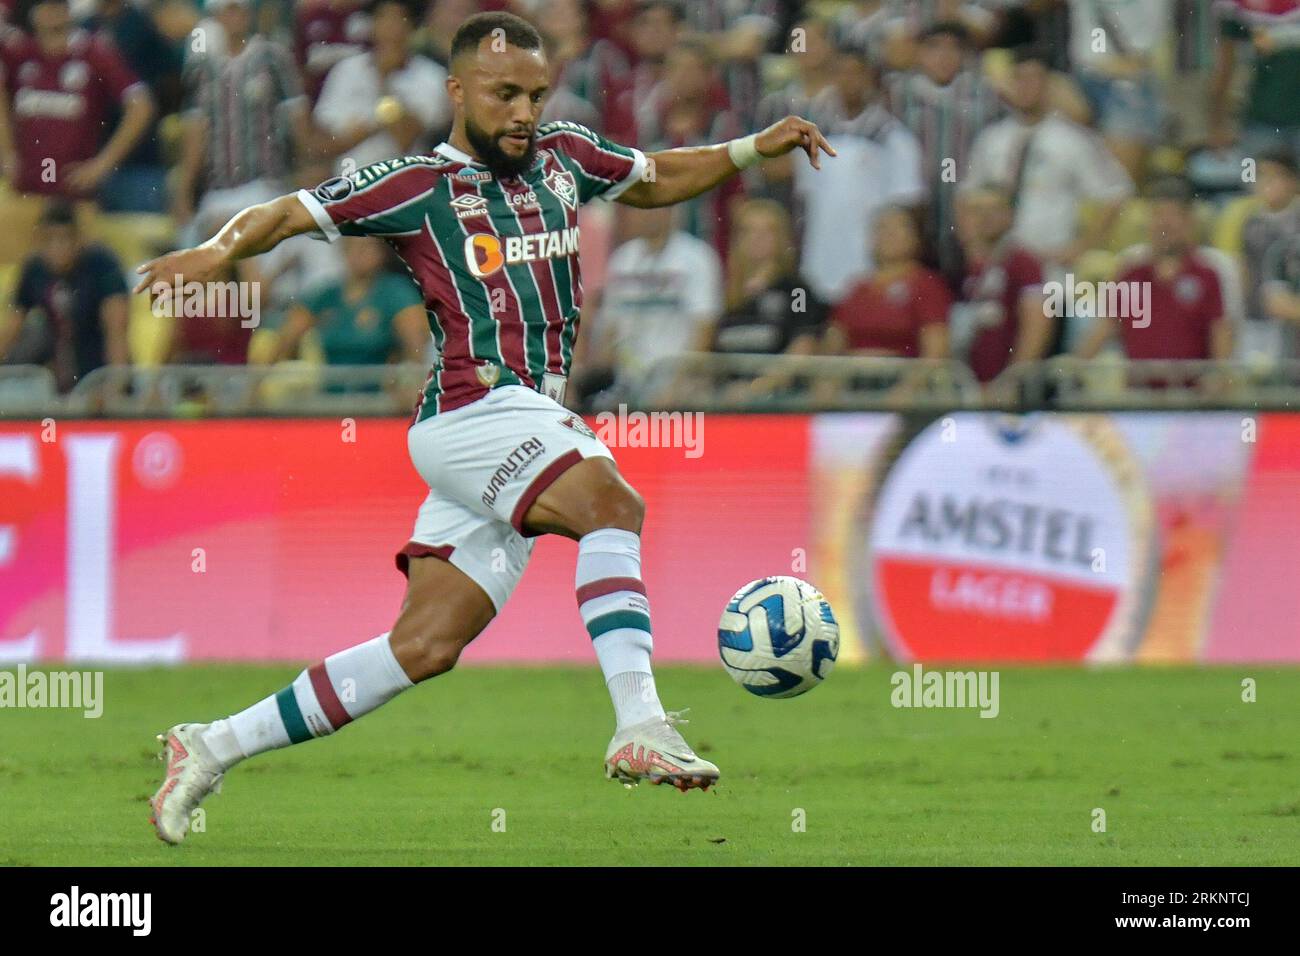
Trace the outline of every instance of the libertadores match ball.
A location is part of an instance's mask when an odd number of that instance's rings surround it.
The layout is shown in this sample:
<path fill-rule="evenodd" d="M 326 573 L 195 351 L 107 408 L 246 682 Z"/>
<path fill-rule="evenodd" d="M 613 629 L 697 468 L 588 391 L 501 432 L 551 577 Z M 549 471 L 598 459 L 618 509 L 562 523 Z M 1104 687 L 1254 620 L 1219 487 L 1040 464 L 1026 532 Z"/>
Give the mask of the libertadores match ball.
<path fill-rule="evenodd" d="M 829 604 L 815 586 L 792 576 L 771 576 L 752 581 L 736 592 L 723 611 L 718 630 L 719 651 L 722 663 L 733 679 L 748 691 L 761 697 L 786 698 L 801 695 L 821 683 L 833 669 L 839 647 L 839 628 Z"/>

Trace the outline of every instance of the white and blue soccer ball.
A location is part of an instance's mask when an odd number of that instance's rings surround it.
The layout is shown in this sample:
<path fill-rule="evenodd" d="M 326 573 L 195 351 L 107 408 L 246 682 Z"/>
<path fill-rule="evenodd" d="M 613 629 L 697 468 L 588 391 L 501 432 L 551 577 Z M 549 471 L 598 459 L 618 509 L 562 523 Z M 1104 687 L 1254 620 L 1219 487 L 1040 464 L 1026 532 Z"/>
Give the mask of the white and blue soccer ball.
<path fill-rule="evenodd" d="M 749 692 L 762 697 L 785 698 L 801 695 L 819 684 L 830 674 L 839 650 L 839 630 L 831 608 L 820 592 L 807 582 L 791 576 L 770 576 L 747 583 L 730 599 L 720 619 L 718 635 L 720 659 L 731 677 Z"/>

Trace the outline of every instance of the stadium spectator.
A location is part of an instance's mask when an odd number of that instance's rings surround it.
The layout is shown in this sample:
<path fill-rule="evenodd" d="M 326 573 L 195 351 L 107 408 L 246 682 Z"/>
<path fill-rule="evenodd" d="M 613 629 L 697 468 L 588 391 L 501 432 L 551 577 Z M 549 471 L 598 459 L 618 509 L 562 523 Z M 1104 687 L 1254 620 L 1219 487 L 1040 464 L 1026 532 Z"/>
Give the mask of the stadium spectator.
<path fill-rule="evenodd" d="M 600 110 L 591 102 L 583 98 L 574 87 L 565 84 L 565 62 L 555 54 L 557 43 L 549 34 L 543 34 L 543 43 L 547 54 L 551 86 L 540 120 L 543 123 L 561 120 L 578 123 L 594 130 L 605 130 L 608 125 Z M 610 98 L 604 97 L 605 104 L 611 103 Z"/>
<path fill-rule="evenodd" d="M 919 36 L 915 69 L 889 74 L 886 84 L 887 108 L 913 132 L 920 144 L 922 173 L 927 193 L 926 241 L 934 248 L 941 268 L 950 272 L 958 268 L 959 253 L 952 208 L 958 179 L 967 169 L 975 137 L 986 125 L 1000 118 L 1006 111 L 996 92 L 977 69 L 970 68 L 971 36 L 963 24 L 956 21 L 941 21 L 923 29 Z"/>
<path fill-rule="evenodd" d="M 1012 365 L 1040 360 L 1056 352 L 1061 334 L 1060 320 L 1048 314 L 1043 295 L 1043 271 L 1040 261 L 1019 243 L 1012 227 L 1013 213 L 1009 194 L 994 188 L 970 187 L 959 192 L 954 212 L 966 270 L 961 287 L 960 302 L 953 315 L 954 339 L 961 342 L 969 364 L 978 381 L 987 384 Z"/>
<path fill-rule="evenodd" d="M 480 9 L 476 0 L 429 0 L 424 10 L 421 22 L 412 39 L 412 51 L 428 58 L 445 69 L 449 68 L 451 41 L 459 24 Z"/>
<path fill-rule="evenodd" d="M 1192 192 L 1185 180 L 1169 177 L 1155 181 L 1147 191 L 1151 209 L 1149 246 L 1117 276 L 1117 281 L 1133 290 L 1148 289 L 1147 314 L 1139 315 L 1130 295 L 1129 314 L 1099 314 L 1078 351 L 1084 358 L 1092 358 L 1110 341 L 1116 338 L 1129 360 L 1228 360 L 1232 353 L 1232 327 L 1225 315 L 1224 299 L 1219 271 L 1196 249 L 1197 223 Z M 1099 310 L 1106 304 L 1098 301 Z"/>
<path fill-rule="evenodd" d="M 182 148 L 173 200 L 173 213 L 179 223 L 188 224 L 188 241 L 212 233 L 241 208 L 281 196 L 290 173 L 295 147 L 303 148 L 312 141 L 306 99 L 302 94 L 297 69 L 290 53 L 278 43 L 252 31 L 252 15 L 248 0 L 209 0 L 208 8 L 220 30 L 220 51 L 192 51 L 182 74 L 186 93 Z"/>
<path fill-rule="evenodd" d="M 1300 200 L 1296 154 L 1287 148 L 1277 148 L 1259 155 L 1255 191 L 1261 206 L 1244 223 L 1242 233 L 1243 252 L 1242 259 L 1246 275 L 1246 319 L 1241 328 L 1242 336 L 1241 351 L 1247 355 L 1289 359 L 1297 357 L 1297 328 L 1300 324 L 1300 240 Z"/>
<path fill-rule="evenodd" d="M 658 106 L 654 115 L 646 117 L 640 132 L 642 150 L 650 151 L 726 142 L 747 132 L 733 113 L 720 107 L 720 93 L 716 85 L 715 64 L 707 47 L 695 41 L 682 40 L 669 53 L 664 77 L 653 100 Z M 734 177 L 702 196 L 681 204 L 682 226 L 690 234 L 711 244 L 725 262 L 729 233 L 729 210 L 733 199 L 744 191 L 741 177 Z"/>
<path fill-rule="evenodd" d="M 589 34 L 588 0 L 543 0 L 536 9 L 536 20 L 547 41 L 548 60 L 557 77 L 543 120 L 564 119 L 581 123 L 603 133 L 618 119 L 615 91 L 619 82 L 629 74 L 631 67 L 627 57 L 617 45 L 607 39 L 594 39 Z M 596 112 L 592 123 L 576 114 L 573 108 L 562 110 L 576 99 Z"/>
<path fill-rule="evenodd" d="M 651 122 L 658 111 L 658 97 L 662 94 L 668 56 L 681 36 L 682 8 L 672 0 L 646 0 L 637 9 L 636 17 L 631 21 L 634 61 L 631 72 L 614 93 L 607 121 L 611 140 L 632 145 L 644 145 L 647 136 L 642 126 Z"/>
<path fill-rule="evenodd" d="M 371 22 L 363 0 L 299 0 L 294 15 L 294 49 L 295 59 L 300 69 L 305 92 L 313 103 L 318 99 L 328 74 L 339 63 L 364 51 L 370 39 Z"/>
<path fill-rule="evenodd" d="M 1221 36 L 1217 48 L 1210 98 L 1211 142 L 1217 146 L 1227 145 L 1235 139 L 1231 118 L 1230 97 L 1239 48 L 1248 43 L 1253 50 L 1248 87 L 1240 121 L 1242 146 L 1248 155 L 1255 155 L 1270 147 L 1285 146 L 1300 153 L 1300 97 L 1297 93 L 1297 78 L 1300 74 L 1300 0 L 1226 0 L 1218 8 L 1221 12 Z"/>
<path fill-rule="evenodd" d="M 993 186 L 1009 194 L 1015 213 L 1013 238 L 1040 258 L 1054 264 L 1068 265 L 1086 250 L 1102 247 L 1125 199 L 1130 198 L 1134 186 L 1124 170 L 1094 133 L 1048 109 L 1049 68 L 1041 50 L 1034 48 L 1018 49 L 1009 93 L 1013 114 L 988 126 L 975 140 L 966 182 L 978 186 Z M 1096 213 L 1084 229 L 1080 206 L 1087 201 L 1097 205 Z"/>
<path fill-rule="evenodd" d="M 855 280 L 872 270 L 869 241 L 877 212 L 889 205 L 919 206 L 925 195 L 920 173 L 920 148 L 915 136 L 880 103 L 877 70 L 863 53 L 847 49 L 837 52 L 835 82 L 812 100 L 807 118 L 816 123 L 839 154 L 816 171 L 804 164 L 796 165 L 795 187 L 804 215 L 801 267 L 817 295 L 832 304 L 841 300 Z"/>
<path fill-rule="evenodd" d="M 1164 116 L 1153 62 L 1167 42 L 1172 24 L 1169 0 L 1093 0 L 1069 4 L 1071 23 L 1070 55 L 1073 69 L 1090 104 L 1094 120 L 1107 145 L 1134 181 L 1141 181 L 1147 150 L 1162 135 Z"/>
<path fill-rule="evenodd" d="M 922 234 L 914 211 L 896 206 L 881 210 L 874 223 L 873 256 L 877 267 L 872 275 L 858 282 L 833 311 L 825 339 L 825 351 L 836 354 L 937 359 L 949 356 L 948 318 L 953 299 L 942 275 L 922 264 Z"/>
<path fill-rule="evenodd" d="M 839 16 L 840 39 L 865 52 L 888 70 L 909 70 L 916 66 L 920 43 L 927 29 L 940 23 L 957 25 L 981 47 L 992 38 L 1000 21 L 986 0 L 971 2 L 963 0 L 865 0 L 848 6 Z"/>
<path fill-rule="evenodd" d="M 126 0 L 98 0 L 95 13 L 84 21 L 84 28 L 92 33 L 103 32 L 109 35 L 130 69 L 149 88 L 158 116 L 170 115 L 178 109 L 180 100 L 180 77 L 183 57 L 181 46 L 164 36 L 149 13 Z M 167 206 L 165 183 L 166 170 L 155 117 L 144 136 L 100 190 L 100 205 L 106 211 L 133 211 L 164 212 Z M 121 119 L 121 107 L 117 103 L 108 124 L 115 128 Z"/>
<path fill-rule="evenodd" d="M 783 34 L 784 14 L 780 0 L 728 0 L 714 3 L 689 2 L 684 5 L 686 38 L 705 47 L 720 70 L 726 105 L 739 124 L 747 128 L 752 125 L 763 89 L 760 63 L 764 54 L 781 50 L 786 46 Z"/>
<path fill-rule="evenodd" d="M 315 123 L 325 135 L 322 151 L 335 158 L 344 173 L 381 161 L 419 151 L 415 148 L 436 134 L 439 140 L 450 126 L 451 108 L 446 89 L 447 71 L 423 56 L 409 53 L 408 42 L 414 25 L 405 0 L 379 0 L 373 5 L 371 22 L 372 48 L 339 61 L 329 72 L 314 111 Z"/>
<path fill-rule="evenodd" d="M 9 31 L 0 47 L 0 70 L 5 92 L 0 99 L 0 173 L 22 192 L 84 198 L 93 196 L 147 133 L 155 108 L 147 87 L 133 74 L 107 35 L 89 33 L 76 27 L 67 0 L 35 0 L 22 6 L 18 17 L 31 32 Z M 101 138 L 115 109 L 121 107 L 121 117 L 105 140 Z"/>
<path fill-rule="evenodd" d="M 305 296 L 291 307 L 277 344 L 276 361 L 298 357 L 303 338 L 309 330 L 316 330 L 327 365 L 379 365 L 395 360 L 421 362 L 431 335 L 421 295 L 408 277 L 385 270 L 386 249 L 378 239 L 350 237 L 343 240 L 346 274 L 342 281 L 329 284 Z"/>
<path fill-rule="evenodd" d="M 792 38 L 789 59 L 793 61 L 794 74 L 789 81 L 760 100 L 753 129 L 763 129 L 789 115 L 806 115 L 813 98 L 834 83 L 836 46 L 830 21 L 815 17 L 808 17 L 797 22 L 794 35 L 801 45 L 796 49 Z M 795 165 L 790 155 L 771 160 L 752 168 L 747 175 L 747 183 L 760 195 L 777 200 L 788 207 L 793 205 L 793 179 Z"/>
<path fill-rule="evenodd" d="M 739 205 L 733 222 L 732 253 L 726 265 L 725 311 L 718 321 L 712 337 L 712 351 L 723 353 L 812 355 L 817 353 L 827 318 L 827 306 L 809 291 L 807 284 L 798 273 L 792 223 L 784 206 L 770 199 L 748 199 Z M 791 377 L 775 370 L 755 377 L 748 377 L 730 389 L 732 400 L 760 398 L 784 386 Z"/>
<path fill-rule="evenodd" d="M 721 263 L 710 245 L 677 227 L 677 206 L 651 209 L 619 208 L 624 233 L 631 237 L 611 254 L 596 319 L 578 347 L 587 354 L 579 367 L 586 369 L 580 391 L 589 397 L 613 384 L 615 396 L 627 396 L 655 367 L 660 389 L 670 392 L 672 388 L 661 381 L 672 376 L 662 363 L 686 352 L 707 350 L 712 341 L 713 327 L 723 309 Z"/>
<path fill-rule="evenodd" d="M 128 308 L 127 288 L 121 263 L 106 249 L 83 240 L 73 206 L 62 200 L 50 200 L 42 213 L 37 231 L 37 250 L 23 265 L 5 323 L 0 329 L 0 357 L 5 363 L 45 365 L 53 373 L 60 391 L 65 392 L 92 371 L 106 365 L 129 366 L 127 338 Z"/>

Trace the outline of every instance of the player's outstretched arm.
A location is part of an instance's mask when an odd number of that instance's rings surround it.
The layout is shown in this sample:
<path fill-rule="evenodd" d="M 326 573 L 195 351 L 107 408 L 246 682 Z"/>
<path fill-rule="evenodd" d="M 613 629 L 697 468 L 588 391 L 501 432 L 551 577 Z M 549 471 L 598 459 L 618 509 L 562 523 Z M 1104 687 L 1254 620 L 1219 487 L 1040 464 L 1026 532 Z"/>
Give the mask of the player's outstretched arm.
<path fill-rule="evenodd" d="M 206 282 L 219 278 L 223 270 L 235 261 L 257 255 L 270 250 L 289 237 L 310 232 L 318 228 L 311 214 L 295 194 L 287 194 L 269 202 L 248 207 L 236 215 L 214 237 L 194 248 L 172 252 L 145 263 L 135 270 L 142 277 L 132 292 L 137 293 L 152 288 L 155 283 L 164 283 L 169 290 L 179 277 L 181 282 Z"/>
<path fill-rule="evenodd" d="M 625 190 L 616 201 L 636 207 L 649 208 L 669 205 L 687 200 L 708 191 L 739 171 L 763 160 L 780 156 L 799 148 L 804 150 L 813 168 L 820 169 L 820 153 L 836 156 L 835 151 L 814 123 L 796 116 L 788 116 L 759 133 L 723 144 L 703 147 L 686 147 L 649 154 L 646 178 Z"/>

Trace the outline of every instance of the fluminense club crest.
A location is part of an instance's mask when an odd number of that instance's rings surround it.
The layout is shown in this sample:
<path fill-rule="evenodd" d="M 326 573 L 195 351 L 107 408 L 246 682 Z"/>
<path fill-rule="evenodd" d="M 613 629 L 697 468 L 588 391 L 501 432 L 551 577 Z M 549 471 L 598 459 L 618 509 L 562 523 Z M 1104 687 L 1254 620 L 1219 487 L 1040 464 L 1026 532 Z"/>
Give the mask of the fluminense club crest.
<path fill-rule="evenodd" d="M 578 195 L 576 181 L 574 175 L 565 169 L 550 173 L 544 181 L 544 185 L 571 210 L 576 210 Z"/>

